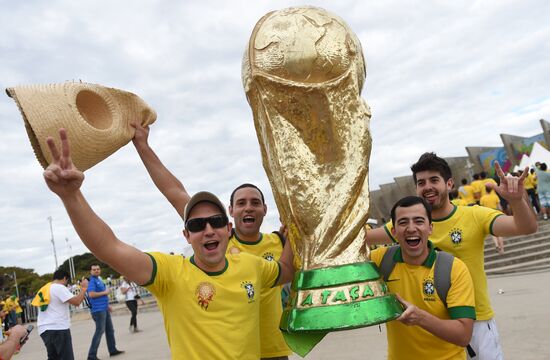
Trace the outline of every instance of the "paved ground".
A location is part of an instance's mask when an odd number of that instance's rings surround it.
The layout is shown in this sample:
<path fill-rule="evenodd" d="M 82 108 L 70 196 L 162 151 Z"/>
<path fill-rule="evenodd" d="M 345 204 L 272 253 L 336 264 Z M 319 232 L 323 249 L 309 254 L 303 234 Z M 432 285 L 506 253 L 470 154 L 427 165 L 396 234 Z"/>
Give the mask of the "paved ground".
<path fill-rule="evenodd" d="M 550 358 L 549 354 L 550 314 L 549 300 L 550 296 L 550 271 L 512 276 L 489 278 L 489 289 L 495 311 L 506 359 L 537 360 Z M 128 331 L 129 314 L 118 315 L 113 317 L 116 332 L 117 346 L 127 353 L 115 358 L 119 360 L 132 359 L 170 359 L 170 354 L 164 332 L 162 319 L 158 311 L 139 313 L 137 322 L 144 332 L 132 334 Z M 375 327 L 330 334 L 305 358 L 310 359 L 385 359 L 386 349 L 385 326 Z M 73 319 L 72 334 L 76 359 L 85 359 L 94 328 L 92 320 L 83 320 Z M 37 333 L 33 332 L 29 341 L 14 360 L 27 360 L 46 359 L 45 349 Z M 103 338 L 98 355 L 102 359 L 109 358 L 104 338 Z M 292 356 L 292 360 L 301 359 L 297 356 Z M 499 295 L 499 289 L 505 291 Z"/>

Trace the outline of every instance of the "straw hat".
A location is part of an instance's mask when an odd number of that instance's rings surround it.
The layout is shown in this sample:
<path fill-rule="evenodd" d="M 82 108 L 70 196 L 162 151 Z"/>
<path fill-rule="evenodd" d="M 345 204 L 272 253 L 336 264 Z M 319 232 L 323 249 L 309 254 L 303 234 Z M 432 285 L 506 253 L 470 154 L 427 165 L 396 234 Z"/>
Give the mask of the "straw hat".
<path fill-rule="evenodd" d="M 95 84 L 68 82 L 59 84 L 25 85 L 6 89 L 7 94 L 15 100 L 22 114 L 30 141 L 36 156 L 41 165 L 46 168 L 52 159 L 46 141 L 47 136 L 52 136 L 59 147 L 58 128 L 66 128 L 71 146 L 71 156 L 74 164 L 79 170 L 84 171 L 106 158 L 132 139 L 135 131 L 128 123 L 135 121 L 145 126 L 152 123 L 156 120 L 156 112 L 135 94 L 128 92 Z"/>

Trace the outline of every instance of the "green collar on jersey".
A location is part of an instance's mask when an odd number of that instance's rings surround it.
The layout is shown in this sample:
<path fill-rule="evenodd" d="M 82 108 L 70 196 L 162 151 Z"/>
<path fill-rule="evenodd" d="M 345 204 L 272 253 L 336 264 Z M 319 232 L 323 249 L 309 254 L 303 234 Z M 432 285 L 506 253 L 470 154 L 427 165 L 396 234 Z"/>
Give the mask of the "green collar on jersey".
<path fill-rule="evenodd" d="M 200 270 L 204 272 L 206 274 L 210 276 L 215 276 L 223 274 L 227 269 L 228 267 L 228 262 L 227 258 L 223 259 L 225 260 L 225 265 L 223 269 L 219 271 L 211 272 L 206 271 L 202 269 L 196 264 L 194 259 L 194 255 L 193 254 L 190 258 L 190 262 Z"/>

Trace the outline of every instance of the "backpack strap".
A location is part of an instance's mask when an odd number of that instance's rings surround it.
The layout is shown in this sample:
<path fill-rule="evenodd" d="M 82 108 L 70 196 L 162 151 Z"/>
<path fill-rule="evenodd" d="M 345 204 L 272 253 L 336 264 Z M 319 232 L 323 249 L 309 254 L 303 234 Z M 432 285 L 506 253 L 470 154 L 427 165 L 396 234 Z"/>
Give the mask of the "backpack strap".
<path fill-rule="evenodd" d="M 447 295 L 451 285 L 451 272 L 454 260 L 454 256 L 446 252 L 442 251 L 437 251 L 434 272 L 434 285 L 439 297 L 442 301 L 446 308 L 447 306 Z"/>
<path fill-rule="evenodd" d="M 379 269 L 384 281 L 388 281 L 389 277 L 395 266 L 394 256 L 399 246 L 389 246 L 383 256 L 380 264 Z"/>

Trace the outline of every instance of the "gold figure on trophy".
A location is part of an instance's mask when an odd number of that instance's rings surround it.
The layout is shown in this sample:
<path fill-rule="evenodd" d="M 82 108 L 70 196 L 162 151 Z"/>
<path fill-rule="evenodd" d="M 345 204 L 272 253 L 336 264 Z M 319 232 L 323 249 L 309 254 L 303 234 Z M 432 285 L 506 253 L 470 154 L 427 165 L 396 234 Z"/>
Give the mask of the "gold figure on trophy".
<path fill-rule="evenodd" d="M 245 90 L 254 114 L 254 120 L 262 152 L 264 167 L 269 177 L 281 217 L 291 227 L 289 238 L 296 247 L 296 254 L 302 259 L 304 270 L 368 260 L 362 240 L 362 227 L 366 222 L 369 205 L 368 168 L 371 146 L 369 127 L 370 109 L 360 95 L 365 77 L 365 66 L 360 42 L 343 20 L 318 8 L 305 7 L 287 9 L 268 14 L 259 21 L 253 31 L 243 63 L 243 78 Z"/>

